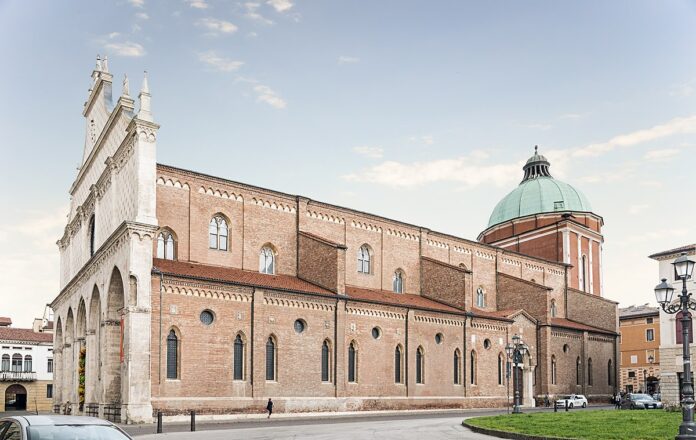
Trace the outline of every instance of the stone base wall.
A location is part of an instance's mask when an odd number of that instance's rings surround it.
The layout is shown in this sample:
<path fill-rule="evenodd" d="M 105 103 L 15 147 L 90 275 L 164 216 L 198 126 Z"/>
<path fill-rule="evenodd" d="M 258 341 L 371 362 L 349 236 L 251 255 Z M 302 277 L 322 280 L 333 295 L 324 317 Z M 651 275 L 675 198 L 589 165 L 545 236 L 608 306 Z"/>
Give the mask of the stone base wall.
<path fill-rule="evenodd" d="M 52 381 L 35 381 L 31 382 L 0 382 L 0 412 L 5 411 L 5 393 L 8 388 L 13 385 L 20 385 L 26 389 L 27 393 L 27 411 L 51 412 L 53 408 L 52 398 L 47 397 L 47 385 L 52 384 Z"/>

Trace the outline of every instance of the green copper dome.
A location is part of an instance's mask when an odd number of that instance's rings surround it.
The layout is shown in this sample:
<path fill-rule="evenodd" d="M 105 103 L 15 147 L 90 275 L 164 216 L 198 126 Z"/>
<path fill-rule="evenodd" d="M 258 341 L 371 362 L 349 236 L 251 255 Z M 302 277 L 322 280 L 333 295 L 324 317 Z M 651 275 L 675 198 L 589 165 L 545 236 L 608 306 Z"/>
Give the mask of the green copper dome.
<path fill-rule="evenodd" d="M 488 228 L 512 219 L 540 213 L 579 211 L 584 212 L 592 211 L 591 205 L 585 195 L 570 185 L 555 179 L 549 173 L 550 164 L 544 156 L 538 155 L 535 148 L 535 154 L 527 162 L 523 168 L 525 172 L 523 180 L 518 187 L 502 199 L 493 210 L 488 223 Z"/>

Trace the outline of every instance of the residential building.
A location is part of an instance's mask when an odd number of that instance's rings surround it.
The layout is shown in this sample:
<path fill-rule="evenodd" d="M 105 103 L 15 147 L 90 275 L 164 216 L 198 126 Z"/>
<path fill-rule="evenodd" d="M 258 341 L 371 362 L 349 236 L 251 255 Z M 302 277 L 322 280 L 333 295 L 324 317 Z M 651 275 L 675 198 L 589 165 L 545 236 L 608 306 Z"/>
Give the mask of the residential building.
<path fill-rule="evenodd" d="M 659 308 L 646 304 L 638 306 L 632 306 L 619 309 L 620 355 L 620 387 L 623 392 L 645 392 L 652 395 L 659 392 L 660 366 L 660 329 Z"/>

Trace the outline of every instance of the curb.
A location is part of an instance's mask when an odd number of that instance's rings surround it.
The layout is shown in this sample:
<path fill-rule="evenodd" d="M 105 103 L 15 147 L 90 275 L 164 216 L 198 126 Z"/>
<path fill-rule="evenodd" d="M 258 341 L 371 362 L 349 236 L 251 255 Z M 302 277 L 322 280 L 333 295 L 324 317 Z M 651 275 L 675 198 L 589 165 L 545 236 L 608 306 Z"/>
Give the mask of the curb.
<path fill-rule="evenodd" d="M 572 438 L 564 437 L 557 437 L 539 436 L 503 431 L 496 430 L 475 426 L 468 423 L 465 419 L 462 423 L 462 425 L 474 432 L 499 438 L 519 440 L 572 440 Z"/>

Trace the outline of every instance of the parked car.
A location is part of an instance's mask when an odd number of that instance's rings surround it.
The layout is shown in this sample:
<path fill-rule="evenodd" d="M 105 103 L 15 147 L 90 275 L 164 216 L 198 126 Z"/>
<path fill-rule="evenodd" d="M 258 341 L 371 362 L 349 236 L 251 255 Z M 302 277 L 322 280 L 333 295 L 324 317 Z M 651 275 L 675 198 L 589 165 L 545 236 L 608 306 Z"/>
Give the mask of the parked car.
<path fill-rule="evenodd" d="M 583 395 L 575 394 L 570 395 L 563 395 L 558 397 L 557 402 L 559 406 L 563 407 L 568 406 L 568 408 L 581 407 L 586 408 L 588 404 L 587 398 Z"/>
<path fill-rule="evenodd" d="M 661 393 L 656 393 L 652 395 L 653 399 L 655 399 L 657 401 L 661 401 Z"/>
<path fill-rule="evenodd" d="M 640 393 L 632 393 L 625 396 L 621 403 L 621 409 L 659 409 L 663 408 L 663 403 L 654 399 L 649 395 Z"/>
<path fill-rule="evenodd" d="M 21 440 L 46 439 L 61 440 L 132 440 L 132 438 L 115 425 L 105 420 L 93 417 L 54 415 L 29 415 L 25 416 L 16 416 L 0 418 L 0 439 Z"/>

